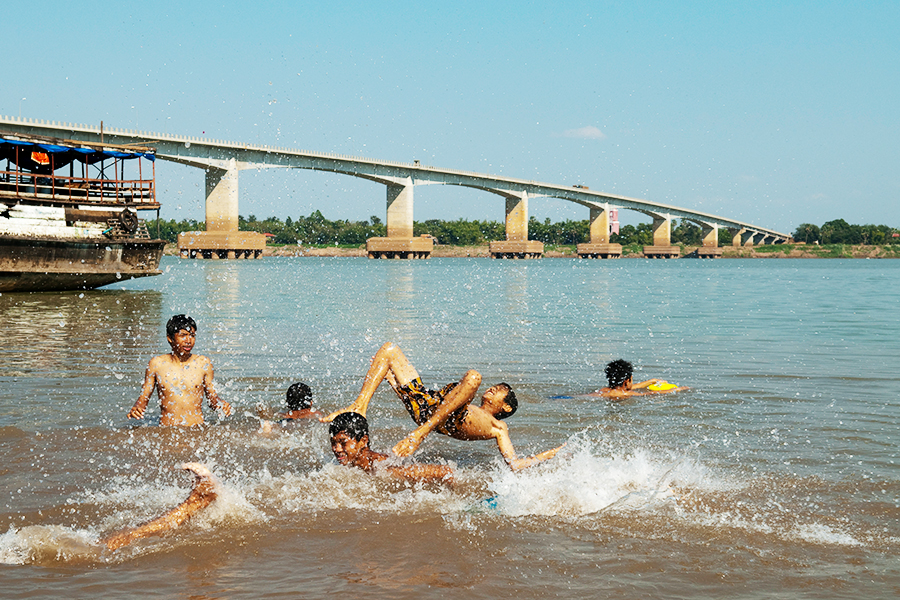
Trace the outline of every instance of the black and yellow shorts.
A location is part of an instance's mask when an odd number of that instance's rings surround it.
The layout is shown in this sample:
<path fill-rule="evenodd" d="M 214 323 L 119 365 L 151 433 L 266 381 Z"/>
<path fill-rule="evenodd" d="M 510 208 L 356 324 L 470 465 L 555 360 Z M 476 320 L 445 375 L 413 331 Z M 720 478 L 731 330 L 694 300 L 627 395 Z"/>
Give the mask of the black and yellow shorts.
<path fill-rule="evenodd" d="M 448 384 L 438 390 L 427 390 L 419 377 L 400 387 L 397 391 L 409 414 L 417 425 L 421 425 L 429 419 L 441 404 L 448 393 L 456 387 L 457 383 Z M 463 406 L 449 416 L 447 420 L 436 428 L 438 432 L 452 437 L 458 430 L 460 424 L 467 414 L 467 406 Z"/>

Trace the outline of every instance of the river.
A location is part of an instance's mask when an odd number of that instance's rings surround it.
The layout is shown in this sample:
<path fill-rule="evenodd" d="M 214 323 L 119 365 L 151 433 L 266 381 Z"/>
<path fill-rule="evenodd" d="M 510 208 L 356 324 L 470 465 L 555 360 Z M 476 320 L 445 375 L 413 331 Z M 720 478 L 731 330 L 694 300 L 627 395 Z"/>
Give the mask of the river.
<path fill-rule="evenodd" d="M 479 258 L 384 261 L 350 258 L 271 258 L 255 261 L 189 261 L 164 256 L 162 275 L 88 292 L 0 295 L 0 499 L 0 577 L 5 598 L 126 596 L 215 598 L 323 597 L 342 592 L 368 598 L 439 598 L 447 594 L 476 598 L 793 598 L 896 597 L 900 592 L 900 470 L 897 465 L 900 382 L 900 260 L 576 260 L 501 261 Z M 556 458 L 515 474 L 504 465 L 493 442 L 460 442 L 434 434 L 414 459 L 453 465 L 455 484 L 408 485 L 337 465 L 331 456 L 326 427 L 314 422 L 270 436 L 258 434 L 260 408 L 278 409 L 291 382 L 307 381 L 321 410 L 343 407 L 355 397 L 372 354 L 386 341 L 399 343 L 429 385 L 456 381 L 470 367 L 482 373 L 485 385 L 506 381 L 517 391 L 520 411 L 508 421 L 513 444 L 523 456 L 566 443 Z M 212 359 L 219 394 L 234 405 L 234 416 L 191 430 L 160 428 L 155 397 L 145 420 L 131 423 L 124 416 L 136 398 L 148 359 L 168 351 L 163 325 L 175 313 L 188 313 L 198 321 L 196 352 Z M 99 550 L 99 537 L 158 516 L 187 497 L 191 479 L 176 466 L 189 461 L 205 462 L 223 483 L 217 501 L 180 529 L 113 551 Z M 689 391 L 611 402 L 581 395 L 604 385 L 603 367 L 617 357 L 634 362 L 636 380 L 658 377 L 690 387 Z M 391 390 L 383 384 L 369 409 L 373 448 L 386 450 L 413 425 Z"/>

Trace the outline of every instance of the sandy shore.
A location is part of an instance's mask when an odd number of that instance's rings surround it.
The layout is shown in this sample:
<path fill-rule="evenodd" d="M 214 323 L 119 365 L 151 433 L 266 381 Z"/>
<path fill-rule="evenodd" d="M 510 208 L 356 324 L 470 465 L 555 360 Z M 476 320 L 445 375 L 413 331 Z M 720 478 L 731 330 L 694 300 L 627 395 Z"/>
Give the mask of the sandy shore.
<path fill-rule="evenodd" d="M 797 244 L 791 245 L 748 247 L 723 247 L 723 258 L 900 258 L 900 245 L 888 246 L 867 246 L 863 245 L 831 247 Z M 321 257 L 366 257 L 365 246 L 354 248 L 294 246 L 267 247 L 262 256 L 283 256 L 294 257 L 298 256 Z M 488 245 L 476 246 L 458 246 L 436 245 L 432 253 L 432 257 L 490 257 Z M 544 258 L 576 258 L 574 247 L 562 247 L 558 249 L 545 250 Z M 164 254 L 171 255 L 178 255 L 176 244 L 167 244 Z M 683 257 L 695 251 L 698 247 L 684 246 L 682 253 Z M 643 253 L 627 253 L 623 258 L 644 258 Z"/>

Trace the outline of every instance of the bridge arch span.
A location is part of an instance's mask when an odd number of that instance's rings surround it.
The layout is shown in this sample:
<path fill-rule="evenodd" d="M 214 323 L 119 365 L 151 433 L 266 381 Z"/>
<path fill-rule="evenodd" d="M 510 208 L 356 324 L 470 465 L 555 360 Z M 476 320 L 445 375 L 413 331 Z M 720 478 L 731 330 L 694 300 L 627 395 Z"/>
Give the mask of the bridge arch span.
<path fill-rule="evenodd" d="M 635 210 L 654 218 L 654 239 L 668 243 L 671 219 L 678 218 L 697 223 L 707 232 L 714 232 L 723 227 L 735 233 L 735 243 L 781 243 L 791 238 L 787 234 L 727 218 L 645 200 L 593 191 L 584 187 L 560 185 L 422 165 L 417 161 L 411 163 L 377 160 L 329 153 L 315 152 L 156 133 L 0 116 L 0 128 L 5 131 L 96 143 L 131 144 L 137 143 L 154 146 L 159 158 L 206 170 L 207 226 L 227 231 L 236 230 L 238 214 L 238 172 L 245 169 L 294 168 L 332 172 L 373 181 L 386 186 L 388 237 L 393 238 L 412 237 L 414 189 L 416 185 L 454 185 L 482 190 L 503 197 L 506 203 L 507 240 L 527 240 L 528 202 L 532 198 L 550 197 L 575 203 L 590 209 L 591 242 L 609 240 L 609 212 L 612 208 Z"/>

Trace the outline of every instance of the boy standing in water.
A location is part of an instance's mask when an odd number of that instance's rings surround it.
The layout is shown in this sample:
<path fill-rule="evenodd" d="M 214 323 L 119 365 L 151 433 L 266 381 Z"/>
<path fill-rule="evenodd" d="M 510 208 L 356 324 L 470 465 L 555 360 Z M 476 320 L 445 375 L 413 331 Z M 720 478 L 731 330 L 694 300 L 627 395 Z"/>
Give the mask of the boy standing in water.
<path fill-rule="evenodd" d="M 166 325 L 167 339 L 172 349 L 170 354 L 158 356 L 150 360 L 146 373 L 140 396 L 126 416 L 137 419 L 143 418 L 150 398 L 155 388 L 160 399 L 161 407 L 161 425 L 195 426 L 203 423 L 202 403 L 205 395 L 212 410 L 220 408 L 226 417 L 232 413 L 230 404 L 219 399 L 213 387 L 213 366 L 207 357 L 191 354 L 196 338 L 196 322 L 185 314 L 172 316 Z"/>

